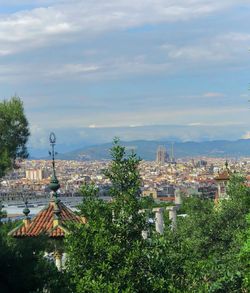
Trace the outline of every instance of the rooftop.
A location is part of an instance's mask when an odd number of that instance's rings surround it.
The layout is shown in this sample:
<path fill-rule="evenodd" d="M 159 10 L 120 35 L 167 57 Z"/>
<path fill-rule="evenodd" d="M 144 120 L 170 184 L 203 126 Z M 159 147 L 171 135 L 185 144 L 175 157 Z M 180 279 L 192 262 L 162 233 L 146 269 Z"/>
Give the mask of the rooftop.
<path fill-rule="evenodd" d="M 38 213 L 32 220 L 28 219 L 24 220 L 22 224 L 17 227 L 13 230 L 9 232 L 9 235 L 15 237 L 35 237 L 41 235 L 46 235 L 52 238 L 64 237 L 69 232 L 67 227 L 71 222 L 85 223 L 85 218 L 76 215 L 72 210 L 67 207 L 59 200 L 56 204 L 54 200 L 49 202 L 49 205 Z M 57 220 L 55 217 L 55 206 L 57 206 L 60 216 Z"/>

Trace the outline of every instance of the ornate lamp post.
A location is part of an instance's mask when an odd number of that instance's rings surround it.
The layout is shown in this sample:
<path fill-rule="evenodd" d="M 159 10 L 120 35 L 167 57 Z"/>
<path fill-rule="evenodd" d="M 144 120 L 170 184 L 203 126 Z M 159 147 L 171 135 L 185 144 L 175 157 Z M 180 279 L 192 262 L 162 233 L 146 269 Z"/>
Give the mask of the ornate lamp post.
<path fill-rule="evenodd" d="M 48 205 L 48 206 L 43 209 L 32 219 L 28 218 L 29 212 L 26 202 L 26 207 L 23 212 L 24 212 L 25 217 L 22 223 L 17 227 L 8 233 L 13 237 L 19 238 L 28 237 L 37 237 L 45 234 L 49 239 L 53 240 L 54 244 L 54 255 L 55 263 L 58 269 L 58 270 L 62 270 L 62 263 L 63 241 L 64 237 L 70 232 L 68 228 L 68 224 L 73 222 L 84 223 L 86 222 L 85 218 L 82 218 L 78 216 L 70 209 L 63 204 L 58 197 L 58 193 L 57 192 L 60 187 L 60 185 L 56 175 L 55 162 L 55 157 L 56 153 L 55 151 L 56 137 L 54 133 L 50 133 L 50 142 L 52 150 L 50 154 L 52 158 L 52 174 L 50 183 L 49 187 L 53 193 Z"/>

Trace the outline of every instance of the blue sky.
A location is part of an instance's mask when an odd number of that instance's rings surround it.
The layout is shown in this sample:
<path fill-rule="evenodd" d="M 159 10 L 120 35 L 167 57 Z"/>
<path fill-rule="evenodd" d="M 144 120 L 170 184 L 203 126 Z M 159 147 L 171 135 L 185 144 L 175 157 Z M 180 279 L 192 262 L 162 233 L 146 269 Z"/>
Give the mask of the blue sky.
<path fill-rule="evenodd" d="M 47 147 L 48 134 L 52 129 L 56 132 L 61 146 L 65 150 L 88 144 L 110 141 L 115 134 L 126 140 L 139 139 L 152 139 L 204 140 L 250 138 L 249 84 L 250 80 L 250 2 L 238 0 L 136 0 L 98 0 L 44 1 L 0 0 L 0 78 L 1 100 L 17 94 L 23 99 L 32 134 L 29 144 L 32 148 L 43 149 Z"/>

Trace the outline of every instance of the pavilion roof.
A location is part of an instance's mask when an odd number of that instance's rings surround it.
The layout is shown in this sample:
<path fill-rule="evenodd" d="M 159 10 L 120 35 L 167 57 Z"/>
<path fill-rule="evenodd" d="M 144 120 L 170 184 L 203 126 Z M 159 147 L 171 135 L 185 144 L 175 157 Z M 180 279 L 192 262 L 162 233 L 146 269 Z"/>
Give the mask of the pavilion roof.
<path fill-rule="evenodd" d="M 81 223 L 85 223 L 85 219 L 77 215 L 70 209 L 59 200 L 56 204 L 54 200 L 49 202 L 48 206 L 40 211 L 35 217 L 27 222 L 23 221 L 23 223 L 8 233 L 11 237 L 35 237 L 41 235 L 46 235 L 52 238 L 60 238 L 64 236 L 69 233 L 68 226 L 71 222 Z M 59 217 L 55 219 L 55 205 L 57 206 Z"/>
<path fill-rule="evenodd" d="M 50 135 L 50 143 L 53 150 L 49 153 L 52 157 L 52 175 L 49 187 L 52 192 L 52 198 L 47 207 L 43 209 L 32 219 L 28 216 L 30 212 L 28 208 L 28 203 L 26 199 L 25 206 L 23 212 L 25 216 L 24 222 L 8 233 L 11 237 L 36 237 L 40 235 L 46 235 L 52 238 L 61 238 L 69 233 L 68 227 L 70 223 L 74 222 L 79 223 L 85 223 L 86 221 L 84 217 L 77 216 L 74 212 L 61 202 L 58 198 L 58 194 L 57 192 L 60 187 L 60 185 L 56 175 L 55 164 L 55 156 L 56 154 L 54 150 L 56 139 L 55 134 L 52 132 Z"/>

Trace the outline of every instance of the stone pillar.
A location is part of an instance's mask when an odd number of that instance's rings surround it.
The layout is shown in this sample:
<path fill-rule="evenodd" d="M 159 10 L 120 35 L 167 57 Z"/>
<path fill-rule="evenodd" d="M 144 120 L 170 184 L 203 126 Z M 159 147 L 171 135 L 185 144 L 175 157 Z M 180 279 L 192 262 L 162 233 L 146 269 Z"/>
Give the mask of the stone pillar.
<path fill-rule="evenodd" d="M 58 271 L 62 271 L 62 253 L 57 250 L 54 252 L 54 258 L 55 264 L 58 270 Z"/>
<path fill-rule="evenodd" d="M 64 270 L 66 266 L 67 254 L 68 253 L 62 253 L 62 267 Z"/>
<path fill-rule="evenodd" d="M 220 200 L 222 196 L 221 195 L 221 184 L 219 181 L 217 185 L 218 191 L 218 197 Z"/>
<path fill-rule="evenodd" d="M 141 209 L 143 210 L 139 210 L 139 214 L 146 214 L 146 218 L 145 216 L 146 220 L 147 224 L 149 219 L 148 214 L 148 209 Z M 148 237 L 148 232 L 147 230 L 143 230 L 141 233 L 143 239 L 146 240 Z"/>
<path fill-rule="evenodd" d="M 168 207 L 165 209 L 169 211 L 169 219 L 171 222 L 171 230 L 175 230 L 177 227 L 177 213 L 178 207 L 176 206 L 170 206 L 172 207 Z"/>
<path fill-rule="evenodd" d="M 182 203 L 182 201 L 180 189 L 176 189 L 175 192 L 175 205 L 180 206 Z"/>
<path fill-rule="evenodd" d="M 163 214 L 164 208 L 155 208 L 154 207 L 153 212 L 155 212 L 155 228 L 158 233 L 163 234 L 164 228 L 164 223 Z"/>

